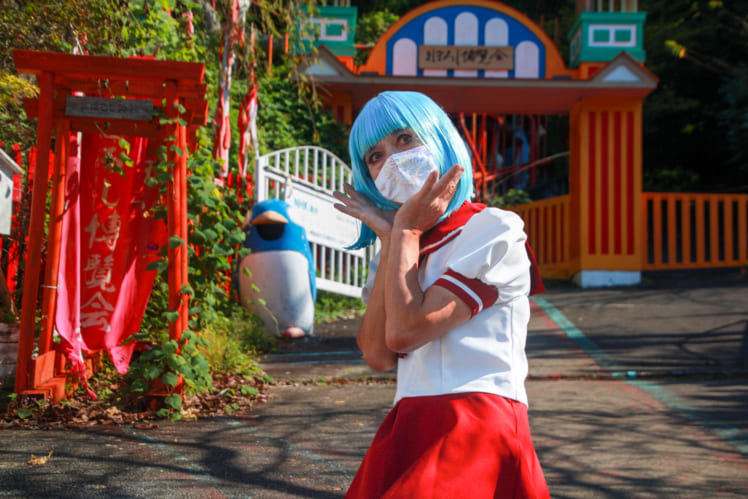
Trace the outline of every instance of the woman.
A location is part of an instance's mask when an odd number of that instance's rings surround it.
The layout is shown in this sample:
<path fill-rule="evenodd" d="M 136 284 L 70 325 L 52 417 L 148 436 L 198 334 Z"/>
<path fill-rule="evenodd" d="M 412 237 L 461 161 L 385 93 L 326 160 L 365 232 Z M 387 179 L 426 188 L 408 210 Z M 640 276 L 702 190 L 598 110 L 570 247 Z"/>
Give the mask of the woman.
<path fill-rule="evenodd" d="M 355 188 L 345 185 L 346 194 L 336 193 L 339 210 L 362 221 L 364 226 L 355 247 L 364 247 L 379 237 L 383 248 L 372 266 L 362 297 L 368 306 L 356 339 L 368 365 L 377 370 L 399 369 L 395 405 L 377 432 L 346 497 L 470 497 L 548 497 L 547 486 L 530 438 L 524 382 L 528 368 L 524 350 L 529 316 L 529 296 L 533 282 L 543 287 L 532 264 L 521 219 L 514 213 L 469 202 L 473 191 L 470 159 L 463 142 L 447 115 L 429 98 L 417 92 L 383 92 L 368 102 L 352 126 L 349 145 Z"/>

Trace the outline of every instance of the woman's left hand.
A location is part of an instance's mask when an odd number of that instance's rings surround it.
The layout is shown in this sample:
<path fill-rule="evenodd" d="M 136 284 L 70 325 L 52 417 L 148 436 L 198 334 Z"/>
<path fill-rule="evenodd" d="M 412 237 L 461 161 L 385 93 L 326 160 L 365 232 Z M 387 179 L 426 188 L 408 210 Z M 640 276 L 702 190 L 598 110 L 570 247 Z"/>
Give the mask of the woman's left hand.
<path fill-rule="evenodd" d="M 421 234 L 431 229 L 444 214 L 454 196 L 464 168 L 458 164 L 453 167 L 437 180 L 437 172 L 432 173 L 427 179 L 422 188 L 402 205 L 397 212 L 393 225 L 398 229 L 414 231 Z"/>
<path fill-rule="evenodd" d="M 394 217 L 394 210 L 384 210 L 378 207 L 363 194 L 358 191 L 347 182 L 344 186 L 345 194 L 336 191 L 332 194 L 341 203 L 335 204 L 335 208 L 348 215 L 358 219 L 370 228 L 383 241 L 388 238 L 391 230 Z"/>

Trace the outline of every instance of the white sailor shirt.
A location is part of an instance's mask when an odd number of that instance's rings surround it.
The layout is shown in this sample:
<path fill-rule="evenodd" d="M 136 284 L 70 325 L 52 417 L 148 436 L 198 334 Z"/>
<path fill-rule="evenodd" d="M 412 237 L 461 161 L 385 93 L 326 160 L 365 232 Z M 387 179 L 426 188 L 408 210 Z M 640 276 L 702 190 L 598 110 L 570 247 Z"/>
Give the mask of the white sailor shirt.
<path fill-rule="evenodd" d="M 420 245 L 419 283 L 424 291 L 433 285 L 444 287 L 458 296 L 473 310 L 472 318 L 450 331 L 398 359 L 396 402 L 405 397 L 431 396 L 464 392 L 482 392 L 496 394 L 527 404 L 527 396 L 524 384 L 528 369 L 525 347 L 530 312 L 529 301 L 532 280 L 531 273 L 531 257 L 522 219 L 513 212 L 468 202 L 423 236 Z M 362 298 L 367 302 L 374 279 L 378 257 L 372 263 Z"/>

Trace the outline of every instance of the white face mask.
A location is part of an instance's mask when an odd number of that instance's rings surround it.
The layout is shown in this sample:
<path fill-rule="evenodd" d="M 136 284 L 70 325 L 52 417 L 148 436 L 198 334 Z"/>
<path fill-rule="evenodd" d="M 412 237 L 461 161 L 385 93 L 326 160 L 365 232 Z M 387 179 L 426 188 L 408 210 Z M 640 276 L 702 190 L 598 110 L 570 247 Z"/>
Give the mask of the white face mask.
<path fill-rule="evenodd" d="M 375 180 L 375 184 L 380 193 L 386 198 L 401 205 L 414 194 L 420 190 L 431 172 L 439 170 L 434 158 L 427 146 L 423 145 L 415 148 L 391 155 L 387 159 Z"/>

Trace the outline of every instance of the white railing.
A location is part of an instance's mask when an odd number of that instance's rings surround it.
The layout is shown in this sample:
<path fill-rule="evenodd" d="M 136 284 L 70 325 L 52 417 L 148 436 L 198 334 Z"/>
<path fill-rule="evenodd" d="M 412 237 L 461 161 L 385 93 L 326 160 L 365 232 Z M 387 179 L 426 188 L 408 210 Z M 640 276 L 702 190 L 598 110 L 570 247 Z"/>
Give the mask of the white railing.
<path fill-rule="evenodd" d="M 259 202 L 273 198 L 286 200 L 291 206 L 293 220 L 305 228 L 311 247 L 317 273 L 317 288 L 344 295 L 359 297 L 367 276 L 369 263 L 378 249 L 378 244 L 361 250 L 345 249 L 358 238 L 360 223 L 336 210 L 333 206 L 336 201 L 332 195 L 333 191 L 343 191 L 343 183 L 352 183 L 352 173 L 350 167 L 334 154 L 327 150 L 316 146 L 300 146 L 276 151 L 259 157 L 255 168 L 255 201 Z"/>

